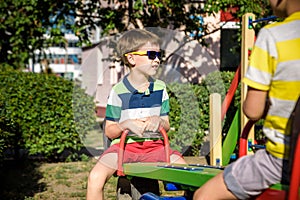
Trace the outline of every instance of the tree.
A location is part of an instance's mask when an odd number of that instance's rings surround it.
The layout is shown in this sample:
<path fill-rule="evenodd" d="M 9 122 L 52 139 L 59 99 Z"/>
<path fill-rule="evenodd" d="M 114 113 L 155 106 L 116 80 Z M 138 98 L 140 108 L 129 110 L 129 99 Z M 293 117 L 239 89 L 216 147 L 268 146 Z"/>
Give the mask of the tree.
<path fill-rule="evenodd" d="M 0 46 L 0 63 L 12 66 L 16 69 L 25 67 L 31 56 L 33 59 L 33 52 L 38 49 L 40 50 L 53 44 L 64 43 L 64 34 L 68 31 L 75 33 L 79 38 L 81 42 L 86 42 L 90 31 L 86 27 L 93 24 L 94 16 L 89 13 L 94 13 L 99 6 L 99 1 L 95 0 L 87 1 L 84 3 L 81 1 L 67 0 L 12 0 L 10 1 L 1 1 L 0 6 L 0 11 L 1 15 L 0 20 L 0 33 L 1 37 Z M 46 33 L 49 37 L 45 37 Z"/>
<path fill-rule="evenodd" d="M 27 64 L 30 57 L 33 57 L 33 52 L 38 49 L 41 50 L 51 45 L 65 42 L 64 35 L 68 30 L 77 35 L 81 43 L 89 44 L 89 37 L 91 32 L 96 26 L 100 27 L 102 31 L 102 35 L 109 35 L 125 31 L 132 28 L 157 27 L 180 30 L 188 34 L 193 33 L 193 39 L 198 40 L 201 44 L 205 44 L 205 36 L 217 30 L 212 30 L 208 31 L 207 24 L 201 22 L 201 17 L 234 7 L 238 8 L 234 14 L 239 20 L 245 12 L 251 12 L 260 17 L 269 15 L 271 10 L 264 1 L 256 0 L 243 0 L 239 1 L 229 0 L 198 0 L 194 1 L 182 0 L 112 0 L 88 0 L 90 1 L 78 0 L 13 0 L 9 1 L 1 1 L 0 6 L 0 33 L 1 37 L 0 44 L 0 64 L 4 63 L 14 67 L 15 69 L 24 68 Z M 49 37 L 44 37 L 46 33 Z"/>
<path fill-rule="evenodd" d="M 230 12 L 234 18 L 240 20 L 238 21 L 242 21 L 242 16 L 246 13 L 253 13 L 256 17 L 256 19 L 260 18 L 264 18 L 268 17 L 272 15 L 272 10 L 269 4 L 267 2 L 269 1 L 251 0 L 241 0 L 237 1 L 233 0 L 223 0 L 219 1 L 211 0 L 207 0 L 206 3 L 205 9 L 207 13 L 212 14 L 217 12 L 221 10 L 224 11 Z M 265 24 L 263 23 L 256 25 L 257 29 L 257 30 Z M 264 22 L 267 23 L 267 21 Z"/>

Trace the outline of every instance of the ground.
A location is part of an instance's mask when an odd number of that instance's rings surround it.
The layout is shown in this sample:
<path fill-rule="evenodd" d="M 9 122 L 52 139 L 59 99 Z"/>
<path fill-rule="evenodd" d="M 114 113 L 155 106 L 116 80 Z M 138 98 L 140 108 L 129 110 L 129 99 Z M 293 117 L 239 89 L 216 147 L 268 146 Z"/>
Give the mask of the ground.
<path fill-rule="evenodd" d="M 88 173 L 95 163 L 96 159 L 92 158 L 86 161 L 76 162 L 46 163 L 44 162 L 31 161 L 29 160 L 24 163 L 21 163 L 13 161 L 6 161 L 4 169 L 0 172 L 1 188 L 0 195 L 2 200 L 77 200 L 84 200 L 86 192 L 86 184 Z M 116 195 L 116 188 L 117 178 L 113 176 L 106 185 L 105 192 L 105 200 L 114 200 Z M 204 162 L 202 158 L 190 157 L 186 157 L 187 161 L 191 163 L 195 163 Z"/>
<path fill-rule="evenodd" d="M 86 189 L 86 184 L 88 173 L 96 161 L 94 158 L 90 160 L 81 162 L 52 163 L 48 163 L 33 161 L 27 161 L 21 164 L 13 161 L 5 163 L 5 168 L 0 172 L 1 188 L 0 195 L 2 200 L 20 200 L 24 199 L 29 200 L 34 199 L 57 200 L 75 200 L 85 199 Z M 112 178 L 106 186 L 105 199 L 114 199 L 116 184 L 116 178 Z"/>
<path fill-rule="evenodd" d="M 96 131 L 89 136 L 84 142 L 90 151 L 90 153 L 94 155 L 84 161 L 76 162 L 56 162 L 51 163 L 40 160 L 32 159 L 28 159 L 24 161 L 6 160 L 3 166 L 0 166 L 1 169 L 0 174 L 0 199 L 3 200 L 84 200 L 86 193 L 86 185 L 88 174 L 89 172 L 96 162 L 97 155 L 104 149 L 97 148 L 102 145 L 102 136 L 100 132 Z M 105 188 L 105 200 L 116 200 L 116 192 L 117 178 L 113 176 L 106 185 Z M 187 163 L 193 163 L 206 164 L 205 158 L 193 157 L 186 157 Z"/>

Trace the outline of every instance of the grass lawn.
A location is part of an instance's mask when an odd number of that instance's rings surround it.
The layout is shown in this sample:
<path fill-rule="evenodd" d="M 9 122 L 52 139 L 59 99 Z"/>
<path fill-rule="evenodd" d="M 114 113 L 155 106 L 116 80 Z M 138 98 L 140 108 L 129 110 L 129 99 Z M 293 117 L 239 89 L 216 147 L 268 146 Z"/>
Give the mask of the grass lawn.
<path fill-rule="evenodd" d="M 41 163 L 34 161 L 26 161 L 26 163 L 17 163 L 13 161 L 6 162 L 4 168 L 0 173 L 1 187 L 0 195 L 2 200 L 24 200 L 22 199 L 31 200 L 39 199 L 52 200 L 62 200 L 66 199 L 71 200 L 75 200 L 85 199 L 86 191 L 86 185 L 88 173 L 95 163 L 95 158 L 88 161 L 59 163 Z M 109 200 L 111 199 L 115 199 L 117 178 L 112 177 L 106 185 L 105 194 L 105 199 Z"/>
<path fill-rule="evenodd" d="M 90 160 L 78 162 L 68 162 L 50 163 L 33 160 L 28 160 L 24 162 L 19 162 L 12 160 L 5 161 L 3 166 L 0 166 L 0 199 L 3 200 L 81 200 L 85 200 L 87 178 L 89 172 L 96 162 L 95 158 L 88 159 Z M 85 146 L 94 150 L 102 148 L 102 135 L 101 131 L 92 131 L 84 141 Z M 105 200 L 115 200 L 116 196 L 117 178 L 113 176 L 106 185 L 104 197 Z M 163 191 L 162 184 L 160 181 L 160 189 L 163 195 L 171 195 L 175 193 Z M 192 163 L 200 163 L 204 160 L 196 160 L 193 157 L 191 161 L 186 158 L 187 162 Z M 99 154 L 99 151 L 94 151 L 94 154 Z M 90 154 L 94 156 L 92 151 Z"/>
<path fill-rule="evenodd" d="M 75 162 L 69 162 L 49 163 L 30 160 L 19 162 L 12 160 L 5 161 L 4 165 L 0 169 L 0 199 L 4 200 L 78 200 L 85 199 L 87 178 L 89 172 L 96 162 L 96 159 L 91 158 L 87 161 Z M 102 132 L 101 130 L 96 130 L 89 133 L 83 142 L 92 156 L 99 156 L 99 149 L 103 149 Z M 106 185 L 105 194 L 105 199 L 110 200 L 115 199 L 116 191 L 117 178 L 113 176 Z"/>
<path fill-rule="evenodd" d="M 14 161 L 6 162 L 0 173 L 1 187 L 0 194 L 1 200 L 84 200 L 86 193 L 86 186 L 88 174 L 90 170 L 96 162 L 96 159 L 92 159 L 88 161 L 57 163 L 47 163 L 32 161 L 26 161 L 26 163 L 18 163 Z M 104 197 L 105 200 L 115 200 L 116 196 L 117 178 L 113 176 L 106 185 Z M 160 191 L 166 196 L 172 196 L 175 192 L 167 192 L 163 190 L 162 184 L 160 181 Z M 183 193 L 179 191 L 175 193 L 177 195 Z"/>

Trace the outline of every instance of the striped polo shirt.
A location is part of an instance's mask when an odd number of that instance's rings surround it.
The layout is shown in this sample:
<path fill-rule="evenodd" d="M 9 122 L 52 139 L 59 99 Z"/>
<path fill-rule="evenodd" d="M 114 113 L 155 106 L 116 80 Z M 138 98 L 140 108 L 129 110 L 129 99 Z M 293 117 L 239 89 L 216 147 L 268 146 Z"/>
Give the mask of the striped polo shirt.
<path fill-rule="evenodd" d="M 168 96 L 165 83 L 163 81 L 151 78 L 149 80 L 149 86 L 146 91 L 143 92 L 139 91 L 132 86 L 128 80 L 128 75 L 126 75 L 120 82 L 113 86 L 109 96 L 107 105 L 106 110 L 106 120 L 114 121 L 120 123 L 128 119 L 138 119 L 156 115 L 159 116 L 163 116 L 168 115 L 170 110 L 169 103 L 169 96 Z M 129 139 L 126 143 L 134 142 L 138 142 L 148 140 L 153 140 L 149 138 L 161 138 L 161 133 L 154 133 L 148 134 L 144 133 L 144 138 L 141 138 L 134 135 L 134 133 L 129 133 Z M 118 143 L 120 139 L 114 139 L 112 144 Z"/>
<path fill-rule="evenodd" d="M 288 156 L 286 151 L 288 150 L 289 138 L 290 131 L 287 125 L 288 120 L 295 106 L 296 101 L 300 94 L 300 12 L 296 12 L 289 16 L 282 22 L 277 22 L 266 26 L 260 30 L 251 55 L 249 67 L 243 80 L 245 84 L 260 90 L 269 91 L 268 93 L 271 104 L 264 122 L 263 131 L 268 139 L 266 146 L 267 151 L 276 157 L 283 158 Z"/>

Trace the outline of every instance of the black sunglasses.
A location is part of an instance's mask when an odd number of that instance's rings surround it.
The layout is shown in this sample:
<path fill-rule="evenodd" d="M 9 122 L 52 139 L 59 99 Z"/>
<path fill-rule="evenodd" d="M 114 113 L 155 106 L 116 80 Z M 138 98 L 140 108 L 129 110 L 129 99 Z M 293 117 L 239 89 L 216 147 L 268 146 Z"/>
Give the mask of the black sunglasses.
<path fill-rule="evenodd" d="M 147 55 L 149 59 L 153 60 L 157 57 L 160 61 L 162 58 L 162 54 L 161 52 L 151 51 L 137 51 L 135 52 L 130 52 L 125 54 L 126 57 L 129 53 L 130 54 L 144 56 L 146 56 Z"/>

